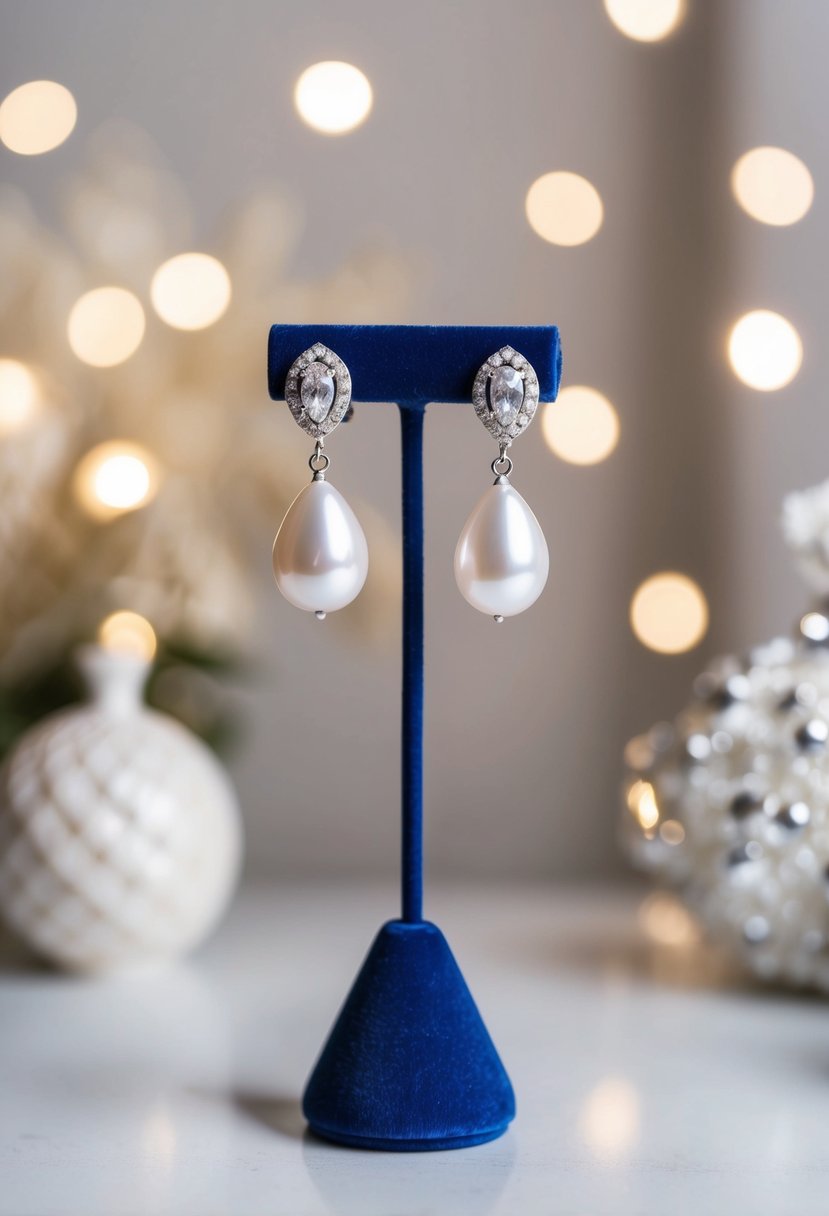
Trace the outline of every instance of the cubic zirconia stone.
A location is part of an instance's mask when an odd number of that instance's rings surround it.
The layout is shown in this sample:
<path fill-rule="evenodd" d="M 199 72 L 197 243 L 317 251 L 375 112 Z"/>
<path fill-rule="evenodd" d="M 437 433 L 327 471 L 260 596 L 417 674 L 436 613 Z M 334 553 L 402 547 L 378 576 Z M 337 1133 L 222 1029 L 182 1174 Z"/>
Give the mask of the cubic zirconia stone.
<path fill-rule="evenodd" d="M 501 426 L 508 427 L 514 422 L 522 405 L 524 397 L 524 383 L 518 371 L 506 364 L 493 371 L 490 381 L 490 402 L 492 410 Z"/>
<path fill-rule="evenodd" d="M 334 380 L 328 367 L 324 363 L 314 362 L 309 365 L 302 379 L 300 393 L 302 403 L 309 417 L 317 424 L 322 423 L 328 415 L 334 400 L 335 390 Z"/>

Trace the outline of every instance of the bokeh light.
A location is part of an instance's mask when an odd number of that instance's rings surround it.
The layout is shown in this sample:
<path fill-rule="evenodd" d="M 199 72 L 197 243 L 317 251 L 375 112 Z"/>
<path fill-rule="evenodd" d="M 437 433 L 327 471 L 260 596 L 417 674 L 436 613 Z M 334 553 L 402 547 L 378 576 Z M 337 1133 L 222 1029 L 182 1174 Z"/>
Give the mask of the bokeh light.
<path fill-rule="evenodd" d="M 598 191 L 586 178 L 570 171 L 555 171 L 544 174 L 534 181 L 527 194 L 525 204 L 526 216 L 531 227 L 543 240 L 562 246 L 576 246 L 589 241 L 598 231 L 603 221 L 603 205 Z"/>
<path fill-rule="evenodd" d="M 60 83 L 46 80 L 38 80 L 22 84 L 7 95 L 0 106 L 0 141 L 12 151 L 22 155 L 38 155 L 52 150 L 64 142 L 74 129 L 77 118 L 77 107 L 72 93 Z"/>
<path fill-rule="evenodd" d="M 86 511 L 94 518 L 105 520 L 146 505 L 155 495 L 158 485 L 158 470 L 152 455 L 140 445 L 129 441 L 116 440 L 100 444 L 87 452 L 77 466 L 73 479 L 73 488 L 77 499 Z"/>
<path fill-rule="evenodd" d="M 610 19 L 616 27 L 629 38 L 639 41 L 651 42 L 663 39 L 674 31 L 684 16 L 685 7 L 684 0 L 604 0 L 605 9 Z"/>
<path fill-rule="evenodd" d="M 801 618 L 799 629 L 804 638 L 813 643 L 822 644 L 829 641 L 829 621 L 823 612 L 808 612 Z"/>
<path fill-rule="evenodd" d="M 135 612 L 123 610 L 112 613 L 101 622 L 98 631 L 98 643 L 106 649 L 117 653 L 133 655 L 148 661 L 154 657 L 157 647 L 157 639 L 154 629 L 148 620 Z"/>
<path fill-rule="evenodd" d="M 545 440 L 554 454 L 567 462 L 579 465 L 592 465 L 605 460 L 616 447 L 619 435 L 619 422 L 615 409 L 603 394 L 588 386 L 576 385 L 562 389 L 556 402 L 546 405 L 542 415 L 542 427 Z"/>
<path fill-rule="evenodd" d="M 668 819 L 661 824 L 659 830 L 660 839 L 665 843 L 671 846 L 676 846 L 682 843 L 685 839 L 685 830 L 682 824 L 678 820 Z"/>
<path fill-rule="evenodd" d="M 814 183 L 809 169 L 796 155 L 780 147 L 763 146 L 751 149 L 739 158 L 733 168 L 731 178 L 732 191 L 739 204 L 752 218 L 769 225 L 784 226 L 796 223 L 810 210 L 814 196 Z"/>
<path fill-rule="evenodd" d="M 639 1139 L 641 1118 L 639 1096 L 634 1086 L 623 1077 L 607 1076 L 588 1095 L 580 1111 L 579 1130 L 586 1145 L 599 1160 L 609 1162 L 623 1156 L 633 1148 Z"/>
<path fill-rule="evenodd" d="M 637 780 L 630 787 L 627 794 L 627 805 L 642 829 L 646 832 L 652 832 L 659 820 L 659 811 L 654 788 L 651 783 L 643 780 Z"/>
<path fill-rule="evenodd" d="M 9 358 L 0 358 L 0 435 L 9 435 L 26 427 L 37 415 L 40 403 L 40 393 L 37 378 L 29 367 L 23 363 Z"/>
<path fill-rule="evenodd" d="M 161 265 L 154 274 L 151 286 L 151 300 L 156 313 L 170 326 L 184 330 L 200 330 L 213 324 L 226 312 L 231 296 L 231 282 L 226 269 L 218 259 L 205 253 L 188 252 L 173 257 Z"/>
<path fill-rule="evenodd" d="M 728 356 L 734 373 L 746 385 L 759 391 L 775 391 L 790 383 L 797 373 L 802 363 L 803 350 L 800 337 L 794 326 L 780 314 L 766 310 L 756 310 L 745 314 L 734 325 L 728 338 Z"/>
<path fill-rule="evenodd" d="M 645 898 L 640 906 L 638 916 L 639 926 L 646 937 L 655 944 L 676 947 L 690 946 L 698 943 L 700 939 L 699 927 L 693 917 L 676 897 L 664 892 L 654 892 Z"/>
<path fill-rule="evenodd" d="M 326 134 L 343 134 L 356 128 L 366 119 L 372 107 L 373 95 L 370 82 L 362 71 L 351 64 L 339 61 L 323 61 L 308 67 L 300 76 L 295 87 L 294 100 L 299 115 L 313 129 Z"/>
<path fill-rule="evenodd" d="M 109 286 L 91 290 L 78 299 L 70 312 L 67 329 L 69 343 L 76 356 L 83 362 L 95 367 L 106 368 L 122 363 L 134 353 L 143 339 L 145 328 L 145 317 L 141 303 L 133 293 L 123 288 Z"/>
<path fill-rule="evenodd" d="M 683 573 L 663 572 L 649 577 L 638 587 L 631 601 L 630 620 L 634 634 L 644 646 L 659 653 L 678 654 L 689 650 L 699 643 L 707 631 L 709 615 L 706 598 L 697 584 Z"/>

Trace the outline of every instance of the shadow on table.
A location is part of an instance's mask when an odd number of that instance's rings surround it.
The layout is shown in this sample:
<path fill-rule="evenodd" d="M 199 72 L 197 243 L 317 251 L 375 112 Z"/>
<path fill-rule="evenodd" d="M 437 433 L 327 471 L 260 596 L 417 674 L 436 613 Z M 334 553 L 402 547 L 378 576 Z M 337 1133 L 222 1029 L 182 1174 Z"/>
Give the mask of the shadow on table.
<path fill-rule="evenodd" d="M 432 1153 L 398 1153 L 376 1152 L 334 1145 L 310 1133 L 302 1115 L 300 1100 L 295 1096 L 255 1092 L 244 1088 L 231 1091 L 226 1097 L 237 1110 L 279 1136 L 299 1142 L 305 1167 L 312 1183 L 330 1211 L 345 1216 L 396 1216 L 413 1211 L 454 1210 L 469 1216 L 485 1216 L 495 1207 L 513 1168 L 516 1144 L 511 1133 L 499 1140 L 473 1148 Z"/>
<path fill-rule="evenodd" d="M 58 975 L 62 973 L 56 971 L 10 934 L 4 927 L 0 926 L 0 978 L 4 975 L 35 975 L 40 976 L 52 974 Z"/>
<path fill-rule="evenodd" d="M 306 1135 L 307 1127 L 302 1113 L 300 1100 L 294 1096 L 265 1094 L 238 1090 L 231 1093 L 230 1100 L 237 1110 L 279 1135 L 300 1141 Z"/>

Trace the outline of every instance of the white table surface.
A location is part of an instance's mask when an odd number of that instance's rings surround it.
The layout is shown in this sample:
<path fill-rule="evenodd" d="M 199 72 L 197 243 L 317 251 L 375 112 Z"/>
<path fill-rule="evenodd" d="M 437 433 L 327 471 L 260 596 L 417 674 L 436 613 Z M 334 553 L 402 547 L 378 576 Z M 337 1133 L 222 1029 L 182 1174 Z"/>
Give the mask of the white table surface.
<path fill-rule="evenodd" d="M 372 888 L 330 889 L 247 889 L 214 940 L 187 964 L 100 982 L 62 977 L 9 958 L 0 963 L 0 1213 L 4 1216 L 153 1216 L 157 1213 L 247 1216 L 424 1216 L 671 1213 L 808 1216 L 829 1211 L 829 1002 L 756 989 L 722 979 L 720 962 L 698 946 L 648 945 L 636 923 L 637 896 L 602 892 L 437 891 L 427 909 L 447 934 L 513 1080 L 520 1105 L 517 1121 L 504 1139 L 455 1153 L 393 1155 L 327 1147 L 304 1134 L 298 1103 L 303 1081 L 378 925 L 395 911 L 392 894 Z"/>

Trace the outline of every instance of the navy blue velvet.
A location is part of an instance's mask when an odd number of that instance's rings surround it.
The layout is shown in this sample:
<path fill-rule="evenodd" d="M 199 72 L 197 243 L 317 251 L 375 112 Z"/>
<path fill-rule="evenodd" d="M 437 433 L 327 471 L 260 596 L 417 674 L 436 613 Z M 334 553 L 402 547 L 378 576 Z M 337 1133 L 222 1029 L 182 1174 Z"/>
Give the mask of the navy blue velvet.
<path fill-rule="evenodd" d="M 401 870 L 402 920 L 388 923 L 379 933 L 309 1081 L 304 1100 L 306 1118 L 317 1133 L 341 1144 L 402 1151 L 465 1147 L 502 1135 L 515 1113 L 511 1085 L 448 946 L 437 927 L 422 920 L 423 856 L 423 571 L 424 567 L 422 437 L 427 402 L 470 403 L 474 375 L 487 357 L 506 344 L 521 352 L 537 370 L 541 400 L 555 400 L 561 375 L 561 351 L 557 327 L 421 327 L 411 326 L 273 325 L 269 339 L 269 388 L 272 398 L 282 401 L 287 370 L 298 355 L 318 341 L 332 348 L 350 367 L 355 401 L 398 403 L 401 421 L 403 550 L 403 662 L 401 776 L 402 791 Z"/>
<path fill-rule="evenodd" d="M 401 913 L 403 921 L 416 922 L 422 919 L 423 879 L 423 707 L 424 685 L 424 540 L 423 513 L 423 442 L 425 405 L 400 407 L 402 465 L 403 586 L 401 746 Z"/>
<path fill-rule="evenodd" d="M 527 358 L 537 372 L 541 401 L 555 400 L 561 375 L 561 347 L 556 326 L 402 326 L 292 325 L 275 324 L 269 332 L 268 388 L 271 398 L 283 401 L 285 381 L 291 364 L 300 353 L 318 341 L 325 344 L 344 360 L 351 373 L 353 397 L 356 402 L 422 403 L 427 402 L 470 403 L 473 379 L 482 362 L 501 347 L 509 344 Z"/>
<path fill-rule="evenodd" d="M 446 940 L 436 926 L 426 921 L 415 925 L 393 920 L 381 928 L 328 1038 L 305 1091 L 302 1108 L 312 1130 L 327 1139 L 343 1144 L 394 1151 L 418 1151 L 465 1147 L 493 1139 L 504 1132 L 516 1113 L 511 1084 Z"/>

